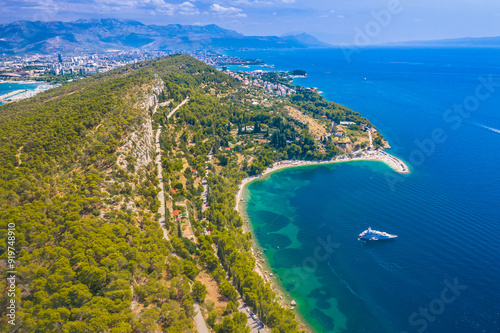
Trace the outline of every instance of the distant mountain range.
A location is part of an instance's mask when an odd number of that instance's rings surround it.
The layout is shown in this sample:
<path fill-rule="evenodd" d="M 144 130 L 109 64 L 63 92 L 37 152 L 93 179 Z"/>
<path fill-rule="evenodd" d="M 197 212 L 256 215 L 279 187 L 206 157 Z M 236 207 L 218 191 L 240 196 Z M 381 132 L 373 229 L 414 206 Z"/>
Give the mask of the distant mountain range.
<path fill-rule="evenodd" d="M 441 46 L 446 47 L 500 47 L 500 36 L 498 37 L 474 37 L 451 39 L 434 40 L 416 41 L 409 41 L 393 43 L 389 43 L 392 45 L 423 46 L 432 47 L 437 47 Z"/>
<path fill-rule="evenodd" d="M 246 36 L 232 30 L 225 29 L 213 24 L 204 26 L 171 24 L 162 26 L 156 25 L 148 25 L 132 20 L 108 19 L 97 19 L 85 20 L 81 19 L 73 22 L 50 21 L 46 22 L 18 21 L 13 23 L 0 25 L 0 53 L 39 52 L 94 52 L 110 50 L 130 50 L 137 49 L 160 50 L 218 49 L 251 49 L 323 47 L 328 45 L 305 33 L 301 34 L 278 37 L 272 36 Z"/>

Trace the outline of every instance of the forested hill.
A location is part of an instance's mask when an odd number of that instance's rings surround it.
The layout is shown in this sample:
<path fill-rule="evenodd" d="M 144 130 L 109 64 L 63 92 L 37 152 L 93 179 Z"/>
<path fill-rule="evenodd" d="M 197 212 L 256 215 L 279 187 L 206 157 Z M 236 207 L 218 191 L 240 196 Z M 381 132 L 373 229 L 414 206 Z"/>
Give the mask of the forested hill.
<path fill-rule="evenodd" d="M 242 231 L 243 221 L 235 209 L 237 186 L 245 176 L 259 173 L 275 161 L 288 158 L 323 159 L 338 154 L 339 150 L 331 140 L 319 141 L 312 137 L 306 125 L 289 116 L 283 106 L 298 103 L 314 117 L 321 118 L 318 110 L 336 119 L 364 119 L 351 110 L 304 91 L 297 93 L 294 100 L 268 95 L 266 105 L 251 102 L 261 90 L 241 84 L 234 79 L 188 56 L 177 55 L 127 66 L 53 89 L 26 100 L 0 106 L 0 192 L 1 302 L 0 331 L 25 332 L 194 332 L 194 300 L 199 302 L 204 316 L 214 332 L 248 332 L 246 315 L 236 311 L 239 294 L 257 316 L 275 332 L 296 332 L 300 329 L 293 312 L 282 307 L 276 294 L 255 270 L 255 260 L 251 254 L 251 235 Z M 165 190 L 166 218 L 169 240 L 165 239 L 159 223 L 159 181 L 156 165 L 155 133 L 159 126 L 163 127 L 160 138 L 162 173 Z M 14 298 L 7 293 L 6 273 L 9 269 L 17 271 Z M 16 326 L 9 325 L 5 312 L 12 299 L 17 303 Z M 188 96 L 190 101 L 169 118 L 175 107 Z M 8 256 L 17 258 L 9 267 Z"/>

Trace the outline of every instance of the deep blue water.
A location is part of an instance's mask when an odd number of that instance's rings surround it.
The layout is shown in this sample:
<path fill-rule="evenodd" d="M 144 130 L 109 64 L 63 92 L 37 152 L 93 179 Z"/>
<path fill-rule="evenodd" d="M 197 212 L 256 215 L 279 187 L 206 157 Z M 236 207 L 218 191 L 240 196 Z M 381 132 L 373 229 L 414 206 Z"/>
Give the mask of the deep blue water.
<path fill-rule="evenodd" d="M 340 50 L 271 51 L 237 53 L 241 57 L 259 58 L 281 69 L 305 69 L 310 77 L 295 81 L 299 84 L 318 87 L 328 99 L 344 104 L 365 116 L 381 131 L 394 148 L 388 151 L 410 164 L 411 175 L 399 176 L 382 163 L 368 162 L 290 169 L 273 174 L 266 180 L 252 183 L 246 194 L 250 196 L 248 210 L 259 246 L 267 249 L 266 254 L 272 267 L 291 296 L 297 300 L 300 313 L 318 332 L 500 332 L 500 282 L 500 49 L 364 49 L 348 63 Z M 399 235 L 397 240 L 384 243 L 367 244 L 357 241 L 357 235 L 369 226 Z M 487 79 L 491 75 L 498 85 L 480 88 L 480 76 Z M 325 242 L 335 244 L 327 258 L 322 246 Z M 446 110 L 465 104 L 461 114 Z M 465 286 L 453 293 L 448 285 Z"/>

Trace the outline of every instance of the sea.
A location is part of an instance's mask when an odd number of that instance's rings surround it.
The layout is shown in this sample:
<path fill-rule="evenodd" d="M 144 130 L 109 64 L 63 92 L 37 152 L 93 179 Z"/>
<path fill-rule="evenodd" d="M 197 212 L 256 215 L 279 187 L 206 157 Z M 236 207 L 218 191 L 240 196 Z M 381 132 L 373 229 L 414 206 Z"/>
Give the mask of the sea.
<path fill-rule="evenodd" d="M 428 332 L 447 333 L 500 332 L 500 49 L 476 48 L 393 48 L 362 48 L 348 53 L 341 49 L 235 52 L 231 54 L 246 58 L 257 58 L 276 66 L 276 70 L 306 69 L 309 77 L 293 81 L 306 87 L 317 87 L 327 99 L 343 104 L 367 117 L 393 146 L 388 152 L 404 160 L 410 166 L 411 174 L 401 176 L 381 162 L 357 162 L 284 169 L 252 183 L 245 188 L 246 210 L 258 246 L 263 250 L 274 279 L 283 288 L 286 300 L 294 299 L 297 304 L 294 311 L 316 332 Z M 358 235 L 368 227 L 398 235 L 396 240 L 366 243 L 358 240 Z"/>
<path fill-rule="evenodd" d="M 28 83 L 30 84 L 22 83 L 1 82 L 0 83 L 0 96 L 1 96 L 17 90 L 27 89 L 25 90 L 34 90 L 41 84 L 37 83 Z M 5 103 L 0 102 L 0 105 L 5 104 Z"/>

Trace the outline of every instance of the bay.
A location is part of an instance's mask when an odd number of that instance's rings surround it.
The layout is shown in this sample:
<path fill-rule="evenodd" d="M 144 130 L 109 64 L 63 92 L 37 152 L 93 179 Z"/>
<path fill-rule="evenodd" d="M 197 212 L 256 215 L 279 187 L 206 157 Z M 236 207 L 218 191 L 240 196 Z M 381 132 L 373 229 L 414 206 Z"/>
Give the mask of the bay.
<path fill-rule="evenodd" d="M 500 231 L 500 87 L 500 49 L 419 49 L 363 49 L 348 61 L 340 49 L 289 51 L 239 52 L 237 56 L 261 59 L 281 70 L 305 69 L 309 75 L 307 79 L 296 79 L 297 84 L 316 87 L 329 99 L 343 104 L 366 116 L 383 134 L 394 148 L 388 151 L 410 164 L 411 174 L 400 176 L 383 164 L 376 162 L 362 162 L 282 170 L 248 186 L 245 195 L 248 199 L 247 211 L 256 237 L 280 283 L 297 302 L 300 314 L 317 332 L 500 332 L 500 289 L 498 285 L 500 248 L 496 239 Z M 399 235 L 398 239 L 390 242 L 366 244 L 357 240 L 357 234 L 369 227 Z M 331 244 L 332 250 L 326 260 L 323 244 Z"/>

